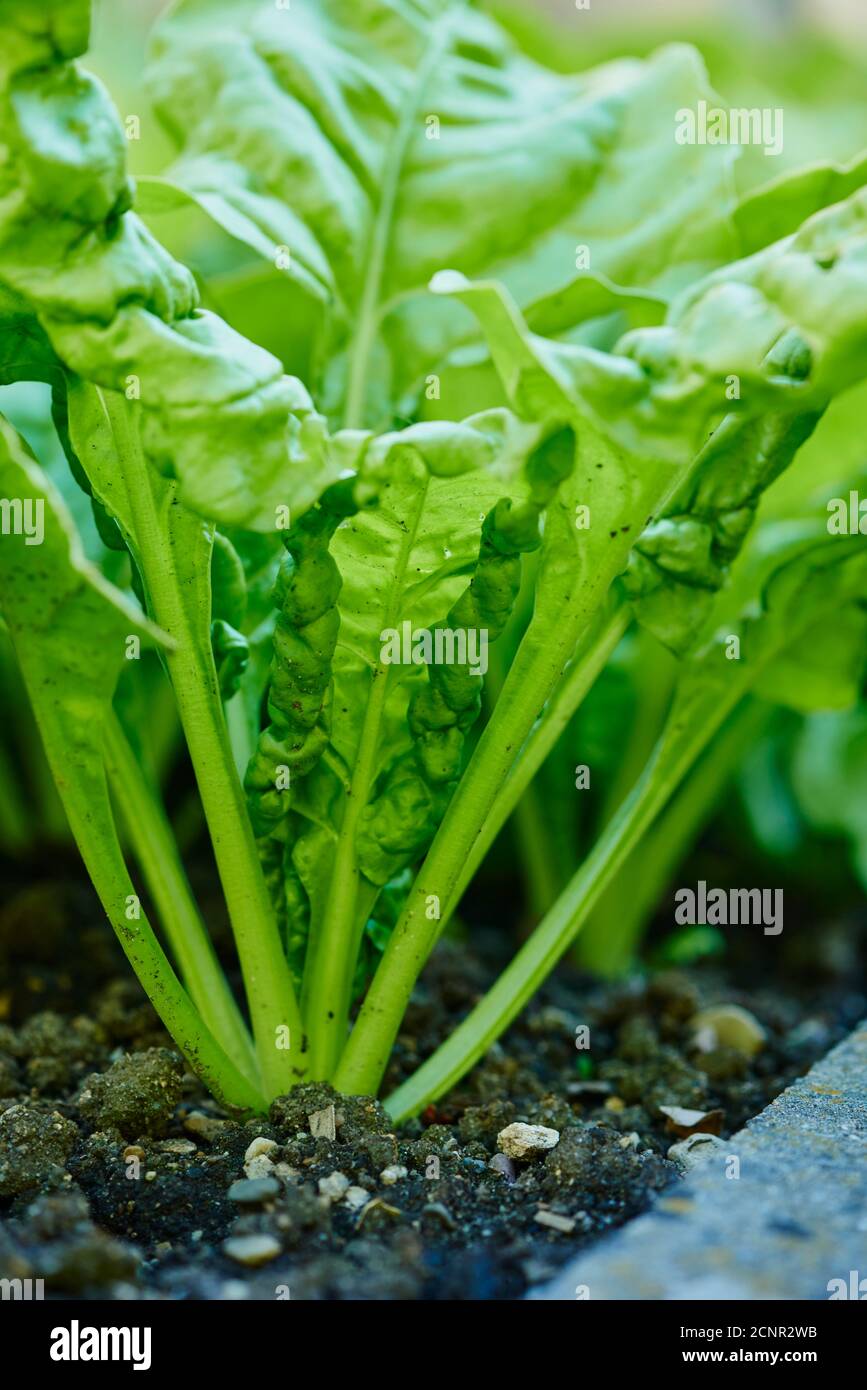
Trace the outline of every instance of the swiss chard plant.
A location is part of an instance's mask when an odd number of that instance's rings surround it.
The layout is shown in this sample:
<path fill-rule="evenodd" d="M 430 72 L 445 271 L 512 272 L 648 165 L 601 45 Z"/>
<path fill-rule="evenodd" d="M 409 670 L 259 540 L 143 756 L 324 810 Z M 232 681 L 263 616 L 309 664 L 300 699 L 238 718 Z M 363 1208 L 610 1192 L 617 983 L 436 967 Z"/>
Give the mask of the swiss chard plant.
<path fill-rule="evenodd" d="M 0 609 L 71 830 L 117 938 L 166 1027 L 195 1070 L 226 1106 L 256 1111 L 300 1081 L 326 1079 L 347 1093 L 377 1093 L 416 980 L 502 827 L 514 815 L 627 633 L 658 663 L 657 722 L 645 725 L 593 843 L 557 885 L 533 933 L 463 1024 L 385 1103 L 397 1119 L 418 1111 L 453 1085 L 509 1025 L 586 926 L 588 962 L 610 972 L 629 963 L 640 921 L 605 906 L 623 868 L 680 844 L 738 749 L 775 707 L 845 711 L 857 700 L 867 633 L 867 554 L 862 537 L 831 534 L 815 507 L 755 519 L 764 495 L 818 426 L 832 399 L 867 376 L 867 162 L 786 176 L 740 199 L 733 183 L 734 146 L 678 143 L 674 114 L 712 96 L 699 56 L 683 46 L 567 78 L 531 62 L 480 9 L 450 0 L 179 0 L 155 30 L 148 71 L 154 108 L 178 148 L 169 169 L 131 181 L 123 126 L 102 86 L 78 62 L 89 46 L 87 0 L 0 1 L 0 383 L 43 382 L 73 478 L 86 495 L 110 568 L 88 559 L 65 498 L 9 421 L 0 422 Z M 231 991 L 192 893 L 146 747 L 150 713 L 167 687 L 176 706 L 234 935 L 247 1007 Z M 244 252 L 244 283 L 265 285 L 275 311 L 254 342 L 216 312 L 228 285 L 196 281 L 150 230 L 166 212 L 194 208 Z"/>

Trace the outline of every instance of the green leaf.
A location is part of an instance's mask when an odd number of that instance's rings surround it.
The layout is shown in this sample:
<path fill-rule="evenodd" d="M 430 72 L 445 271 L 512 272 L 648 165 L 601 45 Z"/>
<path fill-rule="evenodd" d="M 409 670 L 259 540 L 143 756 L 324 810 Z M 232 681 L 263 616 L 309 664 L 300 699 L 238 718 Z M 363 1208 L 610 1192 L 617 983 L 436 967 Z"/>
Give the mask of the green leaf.
<path fill-rule="evenodd" d="M 385 633 L 432 629 L 461 594 L 478 555 L 483 518 L 502 499 L 523 500 L 528 489 L 519 471 L 540 432 L 499 410 L 456 424 L 435 421 L 362 443 L 355 493 L 369 503 L 343 519 L 308 513 L 285 539 L 290 553 L 276 590 L 285 614 L 278 623 L 269 707 L 272 721 L 246 778 L 258 834 L 263 834 L 291 809 L 293 818 L 288 851 L 306 889 L 318 898 L 328 879 L 322 860 L 332 855 L 349 785 L 355 805 L 362 809 L 382 773 L 413 745 L 406 717 L 412 695 L 425 680 L 422 666 L 383 663 Z M 291 787 L 276 791 L 277 769 L 291 768 Z M 411 820 L 404 826 L 407 845 L 415 844 L 419 826 Z"/>
<path fill-rule="evenodd" d="M 756 684 L 755 692 L 764 698 L 800 711 L 849 709 L 856 700 L 867 665 L 867 607 L 849 607 L 843 609 L 830 624 L 823 617 L 783 654 L 778 657 L 770 669 Z"/>
<path fill-rule="evenodd" d="M 197 188 L 186 188 L 164 177 L 139 176 L 136 181 L 136 208 L 143 217 L 158 215 L 191 205 L 198 207 L 232 238 L 242 243 L 315 298 L 325 301 L 328 297 L 327 268 L 321 261 L 321 254 L 306 229 L 302 220 L 275 200 L 268 200 L 269 222 L 275 233 L 274 239 L 267 235 L 256 218 L 261 216 L 265 199 L 260 195 L 245 194 L 242 190 L 235 191 L 233 202 L 222 191 L 231 179 L 231 169 L 227 170 L 219 160 L 197 166 Z M 305 258 L 289 252 L 287 240 L 295 246 L 303 246 L 307 254 Z M 315 270 L 304 264 L 306 258 Z"/>
<path fill-rule="evenodd" d="M 245 637 L 225 621 L 218 619 L 211 624 L 211 635 L 214 659 L 221 698 L 228 701 L 237 693 L 249 660 L 249 646 Z"/>
<path fill-rule="evenodd" d="M 211 556 L 211 615 L 213 620 L 218 620 L 237 629 L 243 628 L 247 611 L 246 576 L 241 558 L 229 539 L 223 533 L 215 531 Z"/>
<path fill-rule="evenodd" d="M 43 381 L 51 384 L 57 381 L 62 371 L 60 364 L 43 328 L 25 300 L 0 283 L 0 385 L 21 381 Z"/>
<path fill-rule="evenodd" d="M 644 529 L 630 558 L 623 582 L 639 621 L 675 652 L 687 651 L 712 612 L 715 595 L 724 582 L 748 532 L 765 489 L 788 467 L 801 445 L 810 437 L 821 417 L 818 412 L 791 416 L 771 413 L 745 422 L 731 415 L 713 434 L 682 487 L 660 517 Z"/>
<path fill-rule="evenodd" d="M 352 710 L 355 717 L 336 720 L 332 737 L 335 752 L 347 768 L 355 763 L 371 673 L 379 665 L 384 629 L 398 630 L 408 621 L 414 631 L 433 627 L 466 587 L 467 575 L 477 556 L 483 518 L 504 495 L 520 501 L 526 494 L 526 485 L 519 474 L 500 477 L 493 468 L 469 468 L 462 427 L 418 426 L 390 440 L 385 462 L 375 470 L 383 478 L 376 506 L 363 509 L 337 531 L 331 550 L 344 581 L 340 596 L 341 631 L 335 658 L 335 708 Z M 406 711 L 412 689 L 422 677 L 422 667 L 391 665 L 384 672 L 389 695 L 385 701 L 377 767 L 409 745 Z M 491 449 L 490 462 L 500 461 Z"/>
<path fill-rule="evenodd" d="M 231 699 L 237 692 L 249 661 L 250 654 L 249 643 L 241 630 L 245 621 L 247 609 L 246 577 L 241 559 L 229 540 L 220 532 L 215 532 L 211 560 L 211 639 L 221 696 L 225 700 Z"/>
<path fill-rule="evenodd" d="M 510 297 L 494 282 L 472 284 L 453 271 L 436 276 L 432 289 L 458 298 L 478 315 L 509 397 L 522 415 L 564 410 L 564 403 L 594 419 L 598 429 L 631 452 L 688 463 L 700 452 L 712 427 L 730 413 L 745 420 L 771 410 L 793 415 L 821 412 L 831 398 L 867 375 L 867 232 L 865 228 L 866 189 L 847 201 L 817 214 L 795 235 L 699 280 L 671 303 L 665 325 L 630 331 L 610 354 L 531 335 Z"/>
<path fill-rule="evenodd" d="M 867 657 L 867 612 L 864 604 L 867 555 L 855 540 L 827 536 L 815 543 L 795 539 L 791 545 L 792 557 L 781 559 L 786 550 L 777 549 L 776 566 L 760 589 L 760 607 L 738 622 L 729 624 L 723 615 L 733 600 L 723 594 L 716 617 L 716 638 L 687 662 L 679 686 L 675 710 L 680 706 L 683 729 L 688 726 L 685 705 L 717 701 L 727 685 L 741 686 L 799 711 L 845 707 L 855 700 Z M 729 639 L 739 637 L 739 655 L 729 656 Z M 815 645 L 815 657 L 806 658 L 811 644 Z"/>
<path fill-rule="evenodd" d="M 698 282 L 671 303 L 665 325 L 630 331 L 610 354 L 532 334 L 503 288 L 492 282 L 471 283 L 454 272 L 442 272 L 431 284 L 435 292 L 455 296 L 479 317 L 509 399 L 526 418 L 565 416 L 591 419 L 600 433 L 636 459 L 666 458 L 683 469 L 683 480 L 656 516 L 645 520 L 624 582 L 641 621 L 677 651 L 687 650 L 710 613 L 714 598 L 750 527 L 762 493 L 787 466 L 815 428 L 831 397 L 867 375 L 867 189 L 815 216 L 797 234 Z"/>
<path fill-rule="evenodd" d="M 652 286 L 667 294 L 733 254 L 736 246 L 724 209 L 730 204 L 733 148 L 678 145 L 673 137 L 675 110 L 712 95 L 698 54 L 682 45 L 664 49 L 645 62 L 621 61 L 582 75 L 562 77 L 521 56 L 499 26 L 471 6 L 451 0 L 299 0 L 277 13 L 270 0 L 187 0 L 174 6 L 155 31 L 149 79 L 157 111 L 181 150 L 167 177 L 207 208 L 218 223 L 271 262 L 279 245 L 322 306 L 320 377 L 311 386 L 332 417 L 349 425 L 391 423 L 395 407 L 461 337 L 461 321 L 447 305 L 432 306 L 423 293 L 431 274 L 448 264 L 474 276 L 497 274 L 523 305 L 558 293 L 574 279 L 579 245 L 590 245 L 593 272 L 623 286 Z"/>
<path fill-rule="evenodd" d="M 718 957 L 724 955 L 726 950 L 726 942 L 723 933 L 712 927 L 704 926 L 694 926 L 683 928 L 666 936 L 653 953 L 653 963 L 661 967 L 670 966 L 687 967 L 709 957 Z"/>
<path fill-rule="evenodd" d="M 588 272 L 581 274 L 560 288 L 536 299 L 525 307 L 524 316 L 529 330 L 543 337 L 554 337 L 568 333 L 573 335 L 576 329 L 587 321 L 618 314 L 621 334 L 627 329 L 659 324 L 664 320 L 668 301 L 662 294 L 617 285 L 607 275 Z"/>
<path fill-rule="evenodd" d="M 813 828 L 821 832 L 843 835 L 851 842 L 856 870 L 862 883 L 867 888 L 867 800 L 864 789 L 867 784 L 867 707 L 863 704 L 844 712 L 820 713 L 807 720 L 796 743 L 792 763 L 792 781 L 799 806 Z"/>
<path fill-rule="evenodd" d="M 0 19 L 3 54 L 0 132 L 6 155 L 0 220 L 0 316 L 12 326 L 3 348 L 0 372 L 45 379 L 54 355 L 81 378 L 141 402 L 143 444 L 153 466 L 178 480 L 182 501 L 205 517 L 262 530 L 274 527 L 275 509 L 288 502 L 305 507 L 340 469 L 324 453 L 324 435 L 304 387 L 284 375 L 277 359 L 231 330 L 219 317 L 199 309 L 192 275 L 171 259 L 130 209 L 133 192 L 125 171 L 125 141 L 120 122 L 102 85 L 69 62 L 87 47 L 89 6 L 81 0 L 51 5 L 35 31 L 28 4 L 7 0 Z M 289 461 L 296 462 L 302 442 L 307 474 L 296 489 L 287 461 L 287 425 L 289 430 Z"/>
<path fill-rule="evenodd" d="M 733 221 L 740 238 L 743 254 L 748 255 L 794 232 L 811 216 L 822 209 L 844 200 L 867 184 L 867 154 L 863 154 L 844 164 L 824 162 L 786 173 L 741 198 L 733 212 Z"/>

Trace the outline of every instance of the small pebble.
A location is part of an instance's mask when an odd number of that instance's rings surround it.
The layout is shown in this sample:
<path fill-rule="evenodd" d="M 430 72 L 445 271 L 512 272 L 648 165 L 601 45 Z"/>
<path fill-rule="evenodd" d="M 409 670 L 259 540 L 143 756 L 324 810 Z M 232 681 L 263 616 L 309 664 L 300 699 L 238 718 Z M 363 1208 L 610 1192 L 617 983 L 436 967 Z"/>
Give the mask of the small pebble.
<path fill-rule="evenodd" d="M 338 1201 L 345 1196 L 350 1187 L 350 1181 L 342 1172 L 334 1171 L 328 1177 L 319 1179 L 318 1186 L 320 1195 L 324 1196 L 334 1201 Z"/>
<path fill-rule="evenodd" d="M 534 1158 L 551 1150 L 558 1144 L 560 1137 L 559 1131 L 543 1126 L 536 1126 L 515 1122 L 499 1132 L 497 1139 L 500 1150 L 509 1157 L 518 1160 Z"/>
<path fill-rule="evenodd" d="M 221 1298 L 226 1301 L 237 1301 L 246 1299 L 249 1295 L 249 1291 L 246 1284 L 241 1280 L 228 1280 L 222 1285 L 221 1292 Z"/>
<path fill-rule="evenodd" d="M 300 1176 L 300 1170 L 283 1161 L 275 1165 L 273 1172 L 274 1176 L 282 1179 L 287 1182 L 295 1182 Z"/>
<path fill-rule="evenodd" d="M 717 1045 L 730 1047 L 746 1056 L 751 1057 L 764 1047 L 768 1037 L 765 1030 L 752 1013 L 737 1005 L 721 1005 L 708 1008 L 693 1016 L 689 1025 L 699 1040 L 713 1034 Z"/>
<path fill-rule="evenodd" d="M 231 1237 L 223 1243 L 223 1251 L 231 1259 L 241 1264 L 252 1267 L 260 1266 L 272 1260 L 281 1253 L 281 1244 L 276 1238 L 267 1234 L 254 1234 L 249 1236 Z"/>
<path fill-rule="evenodd" d="M 244 1164 L 244 1171 L 247 1178 L 252 1180 L 268 1178 L 274 1173 L 275 1163 L 266 1155 L 260 1154 Z"/>
<path fill-rule="evenodd" d="M 448 1209 L 441 1203 L 429 1203 L 424 1206 L 422 1212 L 423 1217 L 434 1217 L 447 1229 L 452 1231 L 457 1229 L 457 1224 Z"/>
<path fill-rule="evenodd" d="M 397 1208 L 380 1198 L 376 1197 L 366 1203 L 358 1218 L 358 1226 L 361 1227 L 369 1218 L 373 1219 L 375 1229 L 379 1229 L 395 1220 L 399 1220 L 402 1215 L 401 1210 Z"/>
<path fill-rule="evenodd" d="M 667 1152 L 667 1157 L 676 1163 L 681 1172 L 686 1173 L 705 1161 L 714 1154 L 725 1154 L 730 1147 L 721 1139 L 709 1133 L 695 1133 L 672 1145 Z"/>
<path fill-rule="evenodd" d="M 510 1183 L 515 1181 L 517 1175 L 515 1167 L 511 1159 L 504 1153 L 497 1153 L 490 1160 L 488 1166 L 491 1169 L 502 1174 Z"/>
<path fill-rule="evenodd" d="M 576 1223 L 575 1219 L 566 1217 L 546 1210 L 539 1210 L 535 1215 L 534 1219 L 537 1224 L 565 1234 L 569 1234 L 574 1231 Z"/>
<path fill-rule="evenodd" d="M 228 1190 L 228 1200 L 244 1205 L 257 1205 L 274 1197 L 280 1192 L 280 1183 L 272 1177 L 257 1179 L 243 1179 L 235 1181 Z"/>
<path fill-rule="evenodd" d="M 194 1111 L 184 1119 L 184 1128 L 208 1142 L 213 1143 L 218 1142 L 223 1136 L 228 1126 L 228 1122 L 208 1116 L 201 1112 Z"/>
<path fill-rule="evenodd" d="M 364 1188 L 357 1186 L 350 1186 L 346 1191 L 343 1200 L 343 1204 L 354 1210 L 358 1210 L 365 1206 L 370 1199 L 370 1193 Z"/>
<path fill-rule="evenodd" d="M 567 1094 L 574 1097 L 603 1098 L 611 1095 L 612 1087 L 609 1082 L 597 1080 L 579 1080 L 568 1083 L 566 1087 Z"/>
<path fill-rule="evenodd" d="M 313 1112 L 308 1115 L 309 1133 L 315 1137 L 321 1137 L 333 1141 L 336 1136 L 337 1120 L 335 1106 L 332 1104 L 318 1111 Z"/>
<path fill-rule="evenodd" d="M 245 1164 L 261 1156 L 266 1156 L 271 1157 L 280 1146 L 274 1141 L 263 1136 L 259 1136 L 251 1142 L 246 1151 L 244 1157 Z"/>
<path fill-rule="evenodd" d="M 393 1185 L 409 1175 L 407 1168 L 401 1165 L 395 1164 L 387 1166 L 380 1174 L 380 1180 L 386 1185 Z"/>

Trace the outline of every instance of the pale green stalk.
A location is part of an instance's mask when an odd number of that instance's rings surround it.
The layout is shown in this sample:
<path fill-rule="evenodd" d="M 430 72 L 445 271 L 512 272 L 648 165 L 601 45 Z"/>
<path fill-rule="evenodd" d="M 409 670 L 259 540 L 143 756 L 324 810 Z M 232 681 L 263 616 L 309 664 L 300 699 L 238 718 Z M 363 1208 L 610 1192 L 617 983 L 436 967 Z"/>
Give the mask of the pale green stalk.
<path fill-rule="evenodd" d="M 260 865 L 224 720 L 210 644 L 200 641 L 177 575 L 177 557 L 166 543 L 157 510 L 152 472 L 141 451 L 133 408 L 113 393 L 106 393 L 105 400 L 121 462 L 145 585 L 154 620 L 175 641 L 166 658 L 239 953 L 263 1083 L 269 1098 L 283 1093 L 305 1075 L 303 1024 Z"/>
<path fill-rule="evenodd" d="M 722 724 L 740 695 L 740 683 L 733 682 L 728 698 L 721 698 L 713 715 L 697 726 L 675 759 L 668 758 L 662 740 L 636 786 L 614 816 L 559 899 L 484 998 L 441 1047 L 387 1100 L 387 1108 L 395 1120 L 405 1119 L 450 1089 L 486 1052 L 524 1008 L 577 935 L 594 905 L 656 818 L 695 761 Z"/>
<path fill-rule="evenodd" d="M 105 765 L 114 794 L 115 804 L 190 997 L 210 1030 L 240 1071 L 258 1086 L 258 1067 L 252 1041 L 228 985 L 194 899 L 163 809 L 152 793 L 115 713 L 110 713 L 105 732 Z"/>

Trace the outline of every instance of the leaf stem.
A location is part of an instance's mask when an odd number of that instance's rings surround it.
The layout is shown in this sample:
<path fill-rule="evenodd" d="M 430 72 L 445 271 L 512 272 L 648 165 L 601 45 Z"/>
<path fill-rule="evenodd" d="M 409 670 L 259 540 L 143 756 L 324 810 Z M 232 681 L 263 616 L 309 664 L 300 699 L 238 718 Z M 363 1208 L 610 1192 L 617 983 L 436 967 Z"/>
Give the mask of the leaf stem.
<path fill-rule="evenodd" d="M 52 758 L 52 766 L 57 768 L 58 783 L 76 843 L 87 871 L 121 945 L 135 973 L 162 1022 L 198 1076 L 218 1100 L 229 1108 L 262 1113 L 268 1109 L 260 1090 L 229 1058 L 199 1015 L 174 972 L 144 914 L 136 921 L 127 920 L 123 908 L 135 895 L 112 828 L 102 824 L 102 816 L 91 811 L 82 813 L 76 798 L 63 796 L 65 769 Z"/>
<path fill-rule="evenodd" d="M 258 1066 L 252 1041 L 228 985 L 194 899 L 165 814 L 150 789 L 116 714 L 110 711 L 105 728 L 105 763 L 117 808 L 190 997 L 210 1030 L 240 1071 L 258 1086 Z"/>
<path fill-rule="evenodd" d="M 179 577 L 180 556 L 158 513 L 151 468 L 142 455 L 133 408 L 115 393 L 106 393 L 105 401 L 122 464 L 144 581 L 155 621 L 175 640 L 166 658 L 235 937 L 249 1005 L 263 1085 L 269 1099 L 285 1092 L 305 1075 L 304 1042 L 301 1018 L 259 860 L 224 720 L 211 648 L 198 629 Z"/>
<path fill-rule="evenodd" d="M 591 632 L 580 644 L 563 678 L 531 732 L 518 759 L 511 769 L 476 839 L 472 852 L 465 862 L 443 920 L 444 927 L 504 825 L 517 806 L 609 659 L 632 621 L 629 606 L 623 601 L 616 602 L 598 630 Z"/>
<path fill-rule="evenodd" d="M 652 912 L 676 868 L 684 859 L 738 767 L 744 748 L 750 744 L 769 718 L 769 706 L 754 698 L 743 701 L 712 746 L 703 754 L 646 837 L 615 876 L 582 931 L 578 941 L 577 958 L 583 968 L 607 977 L 617 976 L 629 967 L 648 914 Z"/>
<path fill-rule="evenodd" d="M 600 897 L 736 703 L 743 687 L 734 682 L 727 697 L 722 697 L 706 723 L 701 721 L 683 742 L 678 756 L 669 759 L 669 741 L 664 734 L 633 791 L 620 807 L 554 906 L 479 1004 L 436 1052 L 385 1103 L 395 1121 L 406 1118 L 446 1092 L 478 1061 L 526 1005 L 574 939 Z"/>

